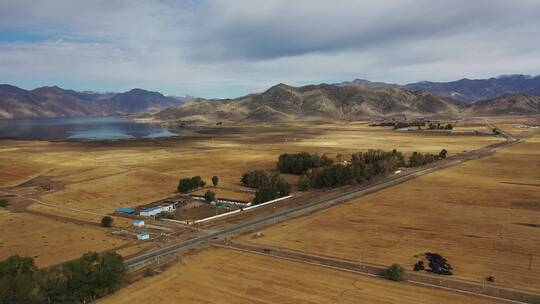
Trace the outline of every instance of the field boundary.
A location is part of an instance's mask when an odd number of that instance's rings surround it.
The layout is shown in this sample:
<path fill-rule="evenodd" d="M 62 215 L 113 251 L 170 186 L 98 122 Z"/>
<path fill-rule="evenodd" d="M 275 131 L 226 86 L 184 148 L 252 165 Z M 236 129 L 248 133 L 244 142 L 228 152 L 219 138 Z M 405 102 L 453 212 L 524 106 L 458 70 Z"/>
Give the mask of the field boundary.
<path fill-rule="evenodd" d="M 297 251 L 278 247 L 260 246 L 242 243 L 233 243 L 229 242 L 225 244 L 211 244 L 215 247 L 245 252 L 312 265 L 376 277 L 382 277 L 386 267 L 372 264 L 332 257 L 316 255 L 311 253 Z M 501 300 L 510 303 L 540 303 L 540 294 L 522 290 L 493 285 L 480 284 L 475 282 L 421 273 L 406 271 L 405 278 L 409 283 L 441 289 L 444 289 L 469 294 Z"/>

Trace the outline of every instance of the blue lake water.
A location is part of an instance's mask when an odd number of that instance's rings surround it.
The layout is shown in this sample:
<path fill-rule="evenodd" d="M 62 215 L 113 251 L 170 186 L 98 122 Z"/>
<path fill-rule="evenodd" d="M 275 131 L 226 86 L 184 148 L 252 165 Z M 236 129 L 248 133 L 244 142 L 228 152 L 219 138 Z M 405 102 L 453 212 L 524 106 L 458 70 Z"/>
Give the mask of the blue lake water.
<path fill-rule="evenodd" d="M 84 117 L 82 118 L 60 118 L 30 119 L 0 120 L 0 138 L 23 139 L 56 140 L 113 140 L 151 138 L 159 138 L 172 137 L 177 135 L 165 128 L 159 125 L 139 123 L 134 122 L 117 117 Z"/>

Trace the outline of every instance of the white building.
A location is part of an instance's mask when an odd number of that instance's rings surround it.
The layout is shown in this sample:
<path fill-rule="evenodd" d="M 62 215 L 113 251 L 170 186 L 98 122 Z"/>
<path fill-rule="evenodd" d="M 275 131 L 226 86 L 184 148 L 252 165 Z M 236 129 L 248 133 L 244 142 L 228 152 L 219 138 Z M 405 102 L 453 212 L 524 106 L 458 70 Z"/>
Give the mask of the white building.
<path fill-rule="evenodd" d="M 137 239 L 140 240 L 145 240 L 150 238 L 150 233 L 148 232 L 142 232 L 137 234 Z"/>
<path fill-rule="evenodd" d="M 144 220 L 140 219 L 136 219 L 135 221 L 134 219 L 133 226 L 138 227 L 143 227 L 145 224 Z"/>
<path fill-rule="evenodd" d="M 143 216 L 154 216 L 162 212 L 169 212 L 174 211 L 174 205 L 172 204 L 164 204 L 162 205 L 140 210 L 140 215 Z"/>

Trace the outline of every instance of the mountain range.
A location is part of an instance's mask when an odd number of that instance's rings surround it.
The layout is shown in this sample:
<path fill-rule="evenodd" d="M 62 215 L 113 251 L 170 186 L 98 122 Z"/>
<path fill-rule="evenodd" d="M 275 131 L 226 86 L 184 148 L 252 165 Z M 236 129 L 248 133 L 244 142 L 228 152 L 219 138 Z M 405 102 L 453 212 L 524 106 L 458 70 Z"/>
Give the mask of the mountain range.
<path fill-rule="evenodd" d="M 403 85 L 358 79 L 348 82 L 295 87 L 284 84 L 278 84 L 263 92 L 233 99 L 197 99 L 190 97 L 165 96 L 160 93 L 137 89 L 122 93 L 82 92 L 55 87 L 43 87 L 32 90 L 26 90 L 10 85 L 0 85 L 0 118 L 10 119 L 16 118 L 62 117 L 119 115 L 130 114 L 153 113 L 155 118 L 161 120 L 211 121 L 220 120 L 243 121 L 286 121 L 298 119 L 348 119 L 404 115 L 445 116 L 520 114 L 539 114 L 538 102 L 540 94 L 540 76 L 509 75 L 485 79 L 472 80 L 466 79 L 450 82 L 421 82 Z"/>
<path fill-rule="evenodd" d="M 178 107 L 168 108 L 154 115 L 156 119 L 164 121 L 175 121 L 198 122 L 203 123 L 225 121 L 253 121 L 282 122 L 302 120 L 341 120 L 404 116 L 454 117 L 476 115 L 529 114 L 540 114 L 540 97 L 509 93 L 493 99 L 483 101 L 470 105 L 449 97 L 441 96 L 424 91 L 414 91 L 401 87 L 371 87 L 364 85 L 333 85 L 325 84 L 300 87 L 294 87 L 283 84 L 279 84 L 260 94 L 253 94 L 235 99 L 213 100 L 199 99 Z"/>
<path fill-rule="evenodd" d="M 479 100 L 491 99 L 507 93 L 521 93 L 534 96 L 540 96 L 540 75 L 534 77 L 527 75 L 505 75 L 501 76 L 486 79 L 463 79 L 455 81 L 445 82 L 437 82 L 425 81 L 403 85 L 380 82 L 372 82 L 367 80 L 359 79 L 349 82 L 343 82 L 336 85 L 342 86 L 360 86 L 372 88 L 396 88 L 400 87 L 409 89 L 414 91 L 419 90 L 424 90 L 438 95 L 450 97 L 466 103 L 473 103 Z"/>
<path fill-rule="evenodd" d="M 66 90 L 55 86 L 38 88 L 33 90 L 25 90 L 12 85 L 0 85 L 0 117 L 5 119 L 22 118 L 63 117 L 119 115 L 158 111 L 166 108 L 180 105 L 191 98 L 167 97 L 157 92 L 153 92 L 140 89 L 135 89 L 122 93 L 111 93 L 79 92 L 71 90 Z"/>

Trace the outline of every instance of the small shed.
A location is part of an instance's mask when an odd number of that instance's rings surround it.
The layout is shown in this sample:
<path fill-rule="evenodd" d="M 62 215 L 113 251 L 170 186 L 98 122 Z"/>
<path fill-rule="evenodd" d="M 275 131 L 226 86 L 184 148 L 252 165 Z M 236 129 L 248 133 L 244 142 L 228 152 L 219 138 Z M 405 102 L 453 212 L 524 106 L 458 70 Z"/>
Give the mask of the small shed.
<path fill-rule="evenodd" d="M 136 210 L 129 208 L 118 208 L 116 211 L 116 212 L 126 214 L 135 214 L 136 212 Z"/>
<path fill-rule="evenodd" d="M 137 234 L 137 239 L 140 240 L 145 240 L 150 238 L 150 233 L 148 232 L 141 232 Z"/>
<path fill-rule="evenodd" d="M 135 219 L 133 223 L 133 226 L 139 227 L 143 227 L 145 225 L 145 221 L 141 219 Z"/>

